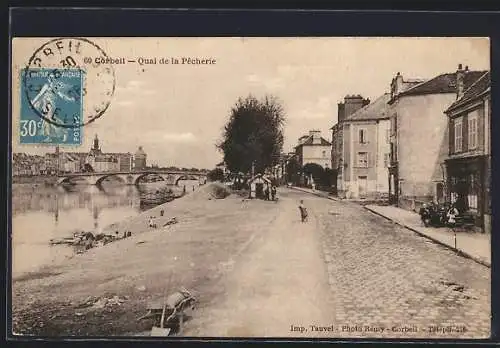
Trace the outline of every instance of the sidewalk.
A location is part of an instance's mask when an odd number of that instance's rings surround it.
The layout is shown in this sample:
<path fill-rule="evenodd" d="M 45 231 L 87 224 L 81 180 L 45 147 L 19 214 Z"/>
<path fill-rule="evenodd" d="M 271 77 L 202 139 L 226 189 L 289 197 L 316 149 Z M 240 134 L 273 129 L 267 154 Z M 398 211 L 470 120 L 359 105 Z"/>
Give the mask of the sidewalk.
<path fill-rule="evenodd" d="M 429 239 L 448 248 L 455 249 L 455 235 L 452 229 L 444 227 L 440 228 L 424 227 L 421 222 L 419 214 L 392 206 L 379 206 L 370 204 L 363 207 L 376 214 L 388 219 Z M 488 267 L 491 267 L 491 247 L 490 234 L 474 233 L 469 233 L 457 229 L 456 238 L 456 250 L 464 256 L 469 258 Z M 335 201 L 343 201 L 339 199 L 321 191 L 298 187 L 293 186 L 292 189 L 298 190 Z"/>
<path fill-rule="evenodd" d="M 421 222 L 419 214 L 392 206 L 384 206 L 368 205 L 363 207 L 376 214 L 384 217 L 398 224 L 451 249 L 455 249 L 455 235 L 452 229 L 444 227 L 440 228 L 424 227 Z M 491 243 L 489 234 L 473 233 L 457 230 L 456 235 L 456 248 L 458 252 L 486 266 L 491 267 Z"/>
<path fill-rule="evenodd" d="M 338 201 L 339 199 L 331 195 L 327 192 L 322 191 L 318 190 L 314 190 L 307 188 L 298 187 L 296 186 L 292 186 L 291 188 L 296 190 L 301 191 L 308 193 L 313 194 L 320 197 L 326 198 L 331 200 Z"/>

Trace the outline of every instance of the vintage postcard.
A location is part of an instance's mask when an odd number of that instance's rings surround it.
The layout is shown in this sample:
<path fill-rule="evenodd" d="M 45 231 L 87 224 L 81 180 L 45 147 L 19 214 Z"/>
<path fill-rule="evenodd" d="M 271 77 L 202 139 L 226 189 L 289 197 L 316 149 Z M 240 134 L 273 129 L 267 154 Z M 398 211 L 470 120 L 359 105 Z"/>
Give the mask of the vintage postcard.
<path fill-rule="evenodd" d="M 491 314 L 490 93 L 490 43 L 488 38 L 297 37 L 163 38 L 46 37 L 12 39 L 12 226 L 10 244 L 12 255 L 12 334 L 26 336 L 135 336 L 319 338 L 477 339 L 490 337 Z"/>

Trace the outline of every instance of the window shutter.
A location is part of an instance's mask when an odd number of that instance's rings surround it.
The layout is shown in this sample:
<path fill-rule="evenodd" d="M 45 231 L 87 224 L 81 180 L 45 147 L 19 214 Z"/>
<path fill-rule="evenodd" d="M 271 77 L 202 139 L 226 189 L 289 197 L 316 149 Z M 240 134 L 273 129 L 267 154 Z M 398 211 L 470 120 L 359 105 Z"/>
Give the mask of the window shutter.
<path fill-rule="evenodd" d="M 454 121 L 451 119 L 450 118 L 449 125 L 449 154 L 453 154 L 455 152 L 454 145 L 455 134 L 454 129 Z"/>

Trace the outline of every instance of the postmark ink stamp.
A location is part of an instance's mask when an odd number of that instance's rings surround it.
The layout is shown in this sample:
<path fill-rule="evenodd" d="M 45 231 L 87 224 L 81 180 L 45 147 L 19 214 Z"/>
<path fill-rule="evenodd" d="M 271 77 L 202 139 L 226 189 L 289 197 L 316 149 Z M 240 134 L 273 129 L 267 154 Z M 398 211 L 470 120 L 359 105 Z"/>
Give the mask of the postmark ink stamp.
<path fill-rule="evenodd" d="M 19 128 L 20 144 L 27 144 L 82 145 L 82 127 L 79 123 L 82 116 L 83 105 L 82 90 L 84 78 L 83 72 L 78 68 L 59 70 L 40 68 L 21 71 L 21 75 L 25 77 L 27 83 L 21 85 L 21 110 Z M 47 121 L 48 118 L 56 123 L 67 124 L 74 123 L 74 128 L 62 127 Z M 37 114 L 34 109 L 38 110 Z"/>
<path fill-rule="evenodd" d="M 27 65 L 22 74 L 22 86 L 26 104 L 38 118 L 57 128 L 78 129 L 94 121 L 103 115 L 110 105 L 115 89 L 115 72 L 109 58 L 101 48 L 90 40 L 83 38 L 57 38 L 47 42 L 36 50 L 30 58 Z M 79 70 L 81 85 L 78 89 L 73 83 L 73 88 L 68 86 L 71 79 L 70 75 L 77 74 Z M 32 85 L 35 79 L 39 84 L 43 81 L 36 80 L 36 72 L 41 72 L 48 76 L 39 79 L 45 79 L 42 87 Z M 63 109 L 60 105 L 54 104 L 44 95 L 53 96 L 54 102 L 65 105 L 66 109 L 71 109 L 70 113 L 60 116 Z M 77 115 L 71 112 L 76 110 L 77 104 L 81 102 L 81 113 Z M 72 99 L 73 106 L 69 107 L 70 102 L 63 95 Z M 45 90 L 38 90 L 44 86 Z"/>

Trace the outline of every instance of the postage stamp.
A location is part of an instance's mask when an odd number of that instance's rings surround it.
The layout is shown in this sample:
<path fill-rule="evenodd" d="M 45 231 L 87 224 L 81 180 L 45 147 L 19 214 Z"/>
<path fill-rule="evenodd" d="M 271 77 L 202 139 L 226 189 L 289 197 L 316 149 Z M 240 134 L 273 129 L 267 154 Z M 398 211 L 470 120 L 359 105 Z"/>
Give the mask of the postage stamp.
<path fill-rule="evenodd" d="M 79 69 L 71 69 L 59 70 L 40 68 L 36 69 L 25 69 L 20 73 L 24 76 L 26 84 L 20 84 L 21 92 L 21 107 L 19 127 L 20 144 L 43 144 L 78 145 L 82 144 L 82 126 L 80 122 L 83 111 L 83 105 L 82 90 L 84 78 L 84 73 Z M 53 123 L 74 124 L 75 128 L 61 127 Z M 54 123 L 47 121 L 51 119 Z"/>
<path fill-rule="evenodd" d="M 102 116 L 110 105 L 115 89 L 115 73 L 111 60 L 103 50 L 93 42 L 84 38 L 56 38 L 48 41 L 34 51 L 28 61 L 21 80 L 23 86 L 27 104 L 34 112 L 40 118 L 55 126 L 74 129 L 92 122 Z M 52 85 L 51 90 L 60 97 L 64 90 L 71 94 L 70 98 L 78 97 L 83 109 L 79 118 L 68 114 L 67 117 L 58 117 L 40 105 L 45 103 L 35 98 L 36 86 L 31 86 L 33 82 L 42 79 L 49 81 L 48 76 L 51 76 Z M 73 79 L 80 79 L 81 85 L 77 88 L 71 89 L 66 82 Z M 32 73 L 33 68 L 47 77 L 38 77 Z M 45 91 L 39 91 L 43 94 L 48 90 L 46 86 Z M 70 102 L 62 96 L 65 101 Z M 40 102 L 39 106 L 34 104 Z"/>
<path fill-rule="evenodd" d="M 491 69 L 490 38 L 475 37 L 116 37 L 82 38 L 20 37 L 12 39 L 12 116 L 11 265 L 11 334 L 17 338 L 77 338 L 178 336 L 183 339 L 250 338 L 313 340 L 372 340 L 485 339 L 495 332 L 492 325 L 491 236 L 494 229 L 491 208 Z"/>

